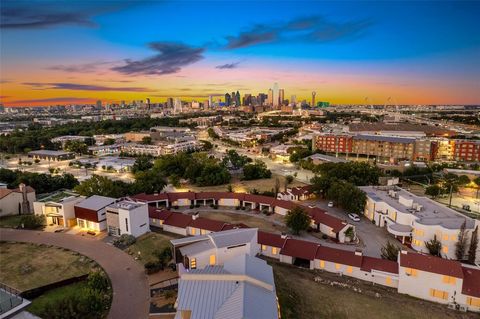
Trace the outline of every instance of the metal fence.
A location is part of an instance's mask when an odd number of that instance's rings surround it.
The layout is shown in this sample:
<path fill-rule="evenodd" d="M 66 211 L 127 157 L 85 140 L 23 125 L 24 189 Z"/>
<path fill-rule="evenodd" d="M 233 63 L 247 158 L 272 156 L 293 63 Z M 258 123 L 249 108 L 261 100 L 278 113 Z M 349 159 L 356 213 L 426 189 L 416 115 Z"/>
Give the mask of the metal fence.
<path fill-rule="evenodd" d="M 6 313 L 7 312 L 23 303 L 23 299 L 20 295 L 20 291 L 14 288 L 8 286 L 4 284 L 0 283 L 0 314 Z"/>

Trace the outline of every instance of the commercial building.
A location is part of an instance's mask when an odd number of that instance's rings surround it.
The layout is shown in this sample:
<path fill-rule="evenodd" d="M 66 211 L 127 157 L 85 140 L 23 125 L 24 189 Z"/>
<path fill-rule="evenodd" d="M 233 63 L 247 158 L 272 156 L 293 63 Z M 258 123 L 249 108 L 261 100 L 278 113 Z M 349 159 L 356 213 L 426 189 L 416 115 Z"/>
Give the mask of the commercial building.
<path fill-rule="evenodd" d="M 41 215 L 45 216 L 47 225 L 54 225 L 66 227 L 72 227 L 77 224 L 74 206 L 86 198 L 73 192 L 67 191 L 59 191 L 33 203 L 34 213 L 37 215 Z"/>
<path fill-rule="evenodd" d="M 94 195 L 81 201 L 74 206 L 75 216 L 77 220 L 77 225 L 82 228 L 94 231 L 104 231 L 107 227 L 106 208 L 110 205 L 116 202 L 115 198 L 106 197 L 97 195 Z"/>
<path fill-rule="evenodd" d="M 404 243 L 409 243 L 415 251 L 429 253 L 424 243 L 431 240 L 435 237 L 442 243 L 441 253 L 444 258 L 455 259 L 455 246 L 458 240 L 458 235 L 463 223 L 465 223 L 466 231 L 470 235 L 476 226 L 480 226 L 480 222 L 463 215 L 426 197 L 417 196 L 403 189 L 393 186 L 364 186 L 359 188 L 366 192 L 367 198 L 364 214 L 367 218 L 375 222 L 375 225 L 386 228 L 388 232 L 395 236 Z M 480 254 L 477 254 L 477 258 L 480 262 Z"/>
<path fill-rule="evenodd" d="M 53 161 L 60 161 L 67 160 L 75 158 L 75 157 L 74 153 L 70 152 L 61 151 L 49 150 L 35 150 L 37 151 L 32 151 L 28 153 L 28 157 L 34 158 L 35 159 Z"/>
<path fill-rule="evenodd" d="M 106 209 L 106 219 L 108 234 L 114 236 L 119 236 L 126 234 L 138 237 L 150 231 L 149 224 L 149 218 L 148 205 L 146 204 L 125 200 L 123 200 L 110 205 Z"/>
<path fill-rule="evenodd" d="M 18 188 L 13 189 L 9 189 L 5 187 L 0 187 L 0 216 L 8 216 L 13 215 L 28 214 L 33 212 L 33 204 L 36 198 L 35 190 L 31 187 L 24 184 L 20 184 Z"/>

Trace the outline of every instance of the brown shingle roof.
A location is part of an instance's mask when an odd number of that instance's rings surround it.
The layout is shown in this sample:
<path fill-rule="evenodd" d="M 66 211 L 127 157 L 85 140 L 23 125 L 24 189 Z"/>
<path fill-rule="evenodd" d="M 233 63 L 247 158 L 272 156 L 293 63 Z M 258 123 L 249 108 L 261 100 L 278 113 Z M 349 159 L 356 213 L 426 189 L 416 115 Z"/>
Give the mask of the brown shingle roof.
<path fill-rule="evenodd" d="M 427 272 L 450 276 L 458 278 L 463 278 L 463 273 L 461 263 L 457 261 L 453 260 L 449 260 L 438 257 L 411 252 L 402 252 L 400 255 L 400 266 L 405 267 L 416 269 Z"/>

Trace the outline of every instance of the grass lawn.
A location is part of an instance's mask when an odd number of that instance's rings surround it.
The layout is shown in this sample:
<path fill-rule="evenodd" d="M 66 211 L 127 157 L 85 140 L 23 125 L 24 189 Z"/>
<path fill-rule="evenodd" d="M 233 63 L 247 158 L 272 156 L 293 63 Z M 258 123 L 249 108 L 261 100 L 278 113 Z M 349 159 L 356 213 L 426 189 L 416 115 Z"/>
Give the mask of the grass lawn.
<path fill-rule="evenodd" d="M 232 185 L 235 192 L 248 192 L 255 188 L 260 192 L 267 191 L 271 191 L 275 186 L 275 181 L 277 177 L 280 179 L 281 190 L 283 190 L 285 178 L 284 176 L 272 174 L 272 177 L 268 179 L 261 179 L 257 180 L 243 181 L 237 178 L 233 177 L 230 184 Z M 227 191 L 227 185 L 210 186 L 206 187 L 200 187 L 193 185 L 188 184 L 186 185 L 182 185 L 182 188 L 186 190 L 197 191 Z M 294 180 L 288 187 L 304 186 L 306 184 Z"/>
<path fill-rule="evenodd" d="M 153 254 L 155 251 L 162 250 L 166 247 L 170 247 L 170 240 L 183 237 L 184 236 L 177 236 L 173 234 L 168 234 L 164 232 L 150 232 L 138 238 L 136 242 L 132 245 L 125 249 L 125 251 L 135 257 L 138 257 L 138 261 L 143 264 L 144 264 L 150 261 L 157 261 Z M 137 253 L 140 252 L 140 254 Z"/>
<path fill-rule="evenodd" d="M 12 216 L 5 216 L 0 218 L 0 227 L 5 228 L 15 228 L 18 226 L 20 226 L 21 215 L 14 215 Z"/>
<path fill-rule="evenodd" d="M 468 313 L 461 313 L 447 309 L 445 305 L 436 304 L 397 293 L 392 289 L 386 288 L 366 282 L 323 272 L 315 272 L 305 269 L 301 269 L 273 261 L 269 262 L 274 268 L 275 283 L 280 305 L 282 318 L 313 318 L 384 319 L 406 319 L 414 318 L 418 319 L 467 318 L 478 318 L 478 314 Z M 313 280 L 316 276 L 338 282 L 346 282 L 355 287 L 361 289 L 362 293 L 355 292 L 351 288 L 345 288 L 322 283 L 317 283 Z M 375 292 L 380 294 L 380 298 L 375 297 Z"/>
<path fill-rule="evenodd" d="M 225 213 L 212 211 L 206 212 L 201 211 L 199 216 L 215 220 L 223 221 L 231 223 L 243 223 L 250 227 L 254 228 L 258 228 L 270 232 L 283 232 L 287 231 L 287 227 L 283 227 L 273 224 L 273 223 L 258 217 L 245 215 L 241 214 L 231 213 Z M 273 214 L 269 217 L 272 218 Z"/>
<path fill-rule="evenodd" d="M 65 286 L 54 289 L 51 290 L 34 299 L 31 304 L 27 307 L 27 311 L 28 311 L 36 315 L 40 315 L 45 307 L 45 305 L 68 297 L 73 296 L 77 294 L 87 286 L 86 282 L 82 281 Z"/>
<path fill-rule="evenodd" d="M 0 258 L 1 262 L 0 273 L 0 282 L 17 289 L 23 291 L 38 287 L 69 278 L 86 274 L 97 265 L 89 259 L 76 253 L 60 248 L 34 244 L 20 243 L 0 242 Z"/>

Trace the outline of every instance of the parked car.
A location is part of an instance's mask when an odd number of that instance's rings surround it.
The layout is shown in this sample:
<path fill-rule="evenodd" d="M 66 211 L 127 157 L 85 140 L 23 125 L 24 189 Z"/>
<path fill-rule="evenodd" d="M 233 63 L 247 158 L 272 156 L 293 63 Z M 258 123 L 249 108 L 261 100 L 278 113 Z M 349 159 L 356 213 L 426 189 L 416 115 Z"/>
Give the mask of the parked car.
<path fill-rule="evenodd" d="M 328 207 L 333 207 L 334 205 L 333 201 L 328 202 L 328 206 L 327 204 Z"/>
<path fill-rule="evenodd" d="M 348 216 L 350 219 L 356 222 L 360 221 L 360 219 L 359 215 L 353 213 L 349 213 Z"/>

